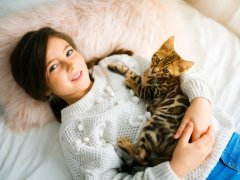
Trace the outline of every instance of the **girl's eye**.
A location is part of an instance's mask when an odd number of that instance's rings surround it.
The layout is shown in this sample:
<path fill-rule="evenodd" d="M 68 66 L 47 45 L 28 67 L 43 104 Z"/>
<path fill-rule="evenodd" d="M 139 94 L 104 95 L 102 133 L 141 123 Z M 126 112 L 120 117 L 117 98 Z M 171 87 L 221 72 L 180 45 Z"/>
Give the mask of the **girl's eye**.
<path fill-rule="evenodd" d="M 68 57 L 73 53 L 73 49 L 71 49 L 67 51 L 66 56 Z"/>
<path fill-rule="evenodd" d="M 53 72 L 57 67 L 57 64 L 52 65 L 49 69 L 49 72 Z"/>

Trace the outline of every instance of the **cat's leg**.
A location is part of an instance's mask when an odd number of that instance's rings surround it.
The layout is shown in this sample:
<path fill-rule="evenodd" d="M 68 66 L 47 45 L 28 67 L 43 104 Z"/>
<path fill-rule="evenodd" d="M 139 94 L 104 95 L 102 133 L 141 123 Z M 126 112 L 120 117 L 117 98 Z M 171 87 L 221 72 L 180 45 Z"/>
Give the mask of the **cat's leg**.
<path fill-rule="evenodd" d="M 109 64 L 108 65 L 108 69 L 112 71 L 120 74 L 124 76 L 125 77 L 125 81 L 124 82 L 126 86 L 127 87 L 133 90 L 135 95 L 138 96 L 139 96 L 140 93 L 139 92 L 141 81 L 141 76 L 140 76 L 126 66 L 127 65 L 116 63 L 111 63 Z"/>
<path fill-rule="evenodd" d="M 147 161 L 145 161 L 145 155 L 146 153 L 143 148 L 140 147 L 135 144 L 131 144 L 133 143 L 128 139 L 124 137 L 120 138 L 119 138 L 118 142 L 118 146 L 123 150 L 126 152 L 134 159 L 140 164 L 143 165 L 147 165 Z"/>
<path fill-rule="evenodd" d="M 111 71 L 125 76 L 125 75 L 129 70 L 130 69 L 126 66 L 122 64 L 116 63 L 112 63 L 108 64 L 108 69 L 111 70 Z"/>
<path fill-rule="evenodd" d="M 131 156 L 132 156 L 133 160 L 134 158 L 133 149 L 133 145 L 131 141 L 125 137 L 122 137 L 118 139 L 118 145 L 120 148 Z"/>
<path fill-rule="evenodd" d="M 124 82 L 124 83 L 126 86 L 127 87 L 133 90 L 134 94 L 139 97 L 140 95 L 139 90 L 141 87 L 141 85 L 135 81 L 132 77 L 129 77 L 125 79 Z"/>
<path fill-rule="evenodd" d="M 148 121 L 147 121 L 139 137 L 140 137 L 137 142 L 138 143 L 132 144 L 132 142 L 131 141 L 124 137 L 119 139 L 118 142 L 118 146 L 126 152 L 132 157 L 140 164 L 142 165 L 146 165 L 148 164 L 148 160 L 155 147 L 154 143 L 155 144 L 156 144 L 155 139 L 156 139 L 154 130 L 150 130 L 148 129 L 152 128 L 152 123 Z"/>
<path fill-rule="evenodd" d="M 114 146 L 114 149 L 118 155 L 122 160 L 124 163 L 123 167 L 124 169 L 126 164 L 126 167 L 130 167 L 133 166 L 133 165 L 135 161 L 135 159 L 128 153 L 130 152 L 128 152 L 124 149 L 123 149 L 117 144 L 118 145 Z"/>
<path fill-rule="evenodd" d="M 108 65 L 108 69 L 112 71 L 113 72 L 120 74 L 127 78 L 130 78 L 134 80 L 139 80 L 137 76 L 139 76 L 127 66 L 123 64 L 117 63 L 111 63 L 109 64 Z"/>
<path fill-rule="evenodd" d="M 139 136 L 138 140 L 134 145 L 133 151 L 135 155 L 135 159 L 141 164 L 143 165 L 147 165 L 149 163 L 149 159 L 153 151 L 154 153 L 156 148 L 156 147 L 159 142 L 156 141 L 161 141 L 156 137 L 158 136 L 158 132 L 156 132 L 156 128 L 155 125 L 154 120 L 151 116 L 146 122 Z"/>

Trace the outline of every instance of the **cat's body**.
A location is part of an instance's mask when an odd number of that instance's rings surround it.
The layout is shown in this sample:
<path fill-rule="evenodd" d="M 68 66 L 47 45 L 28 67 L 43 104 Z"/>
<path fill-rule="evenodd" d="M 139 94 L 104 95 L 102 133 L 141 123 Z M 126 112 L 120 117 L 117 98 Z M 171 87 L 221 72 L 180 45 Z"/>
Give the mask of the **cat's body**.
<path fill-rule="evenodd" d="M 153 55 L 151 64 L 145 71 L 142 76 L 137 74 L 124 65 L 118 64 L 109 64 L 108 68 L 113 71 L 125 76 L 125 85 L 133 90 L 135 95 L 144 99 L 148 103 L 147 109 L 151 114 L 151 118 L 148 118 L 140 134 L 136 143 L 134 144 L 125 137 L 121 137 L 118 141 L 118 146 L 127 153 L 128 153 L 133 160 L 138 162 L 141 165 L 145 165 L 152 166 L 164 161 L 170 160 L 174 149 L 178 140 L 173 138 L 189 104 L 188 98 L 183 94 L 180 88 L 179 76 L 187 69 L 192 66 L 192 62 L 183 60 L 174 50 L 173 43 L 174 40 L 172 36 L 165 42 L 157 52 Z"/>

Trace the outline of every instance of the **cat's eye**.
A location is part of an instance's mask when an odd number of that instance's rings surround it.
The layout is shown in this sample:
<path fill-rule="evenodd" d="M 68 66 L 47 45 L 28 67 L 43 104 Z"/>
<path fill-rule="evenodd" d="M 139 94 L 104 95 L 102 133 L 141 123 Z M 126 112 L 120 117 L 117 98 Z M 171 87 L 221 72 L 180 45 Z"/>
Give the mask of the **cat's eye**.
<path fill-rule="evenodd" d="M 168 69 L 163 69 L 164 74 L 165 73 L 168 73 L 169 72 Z"/>
<path fill-rule="evenodd" d="M 152 64 L 154 65 L 158 64 L 157 58 L 158 60 L 158 58 L 155 54 L 152 58 Z"/>

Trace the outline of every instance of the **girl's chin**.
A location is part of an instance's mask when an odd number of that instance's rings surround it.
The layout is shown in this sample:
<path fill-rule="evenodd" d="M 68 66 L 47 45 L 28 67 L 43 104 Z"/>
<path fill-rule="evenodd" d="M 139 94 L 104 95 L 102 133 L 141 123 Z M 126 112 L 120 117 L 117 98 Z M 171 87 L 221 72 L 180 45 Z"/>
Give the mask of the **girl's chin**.
<path fill-rule="evenodd" d="M 91 82 L 93 81 L 88 80 L 83 84 L 82 85 L 81 90 L 83 91 L 87 91 L 91 89 L 93 83 Z"/>

